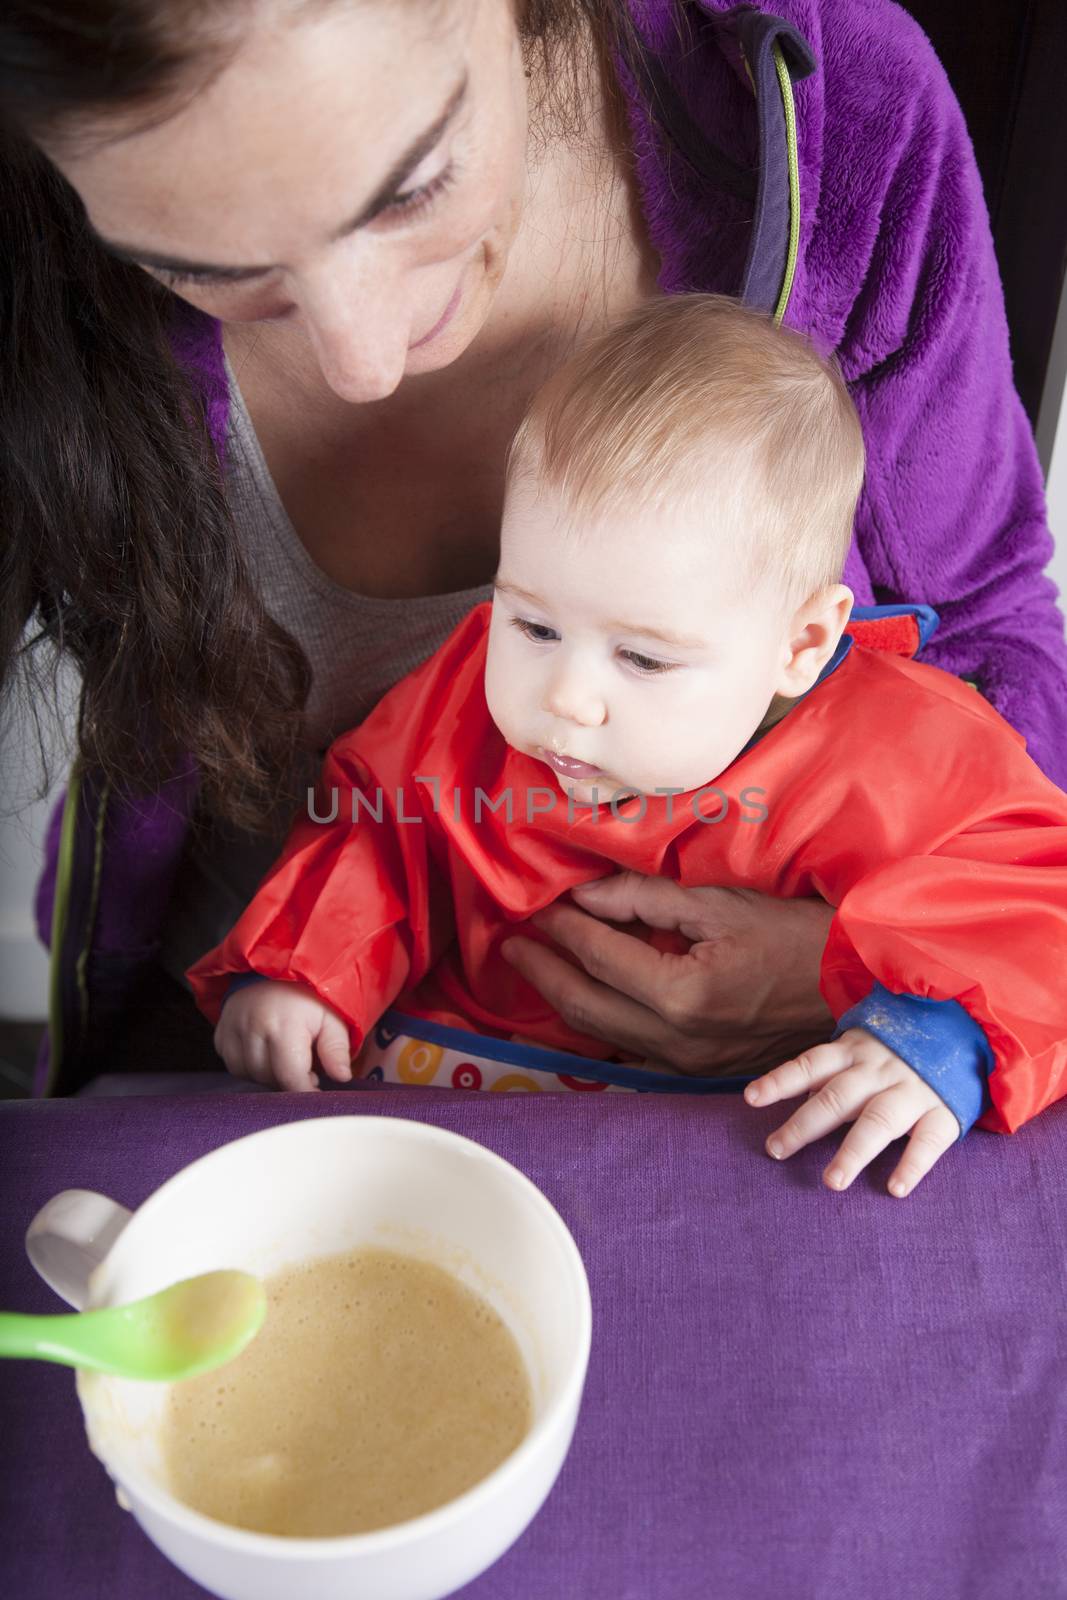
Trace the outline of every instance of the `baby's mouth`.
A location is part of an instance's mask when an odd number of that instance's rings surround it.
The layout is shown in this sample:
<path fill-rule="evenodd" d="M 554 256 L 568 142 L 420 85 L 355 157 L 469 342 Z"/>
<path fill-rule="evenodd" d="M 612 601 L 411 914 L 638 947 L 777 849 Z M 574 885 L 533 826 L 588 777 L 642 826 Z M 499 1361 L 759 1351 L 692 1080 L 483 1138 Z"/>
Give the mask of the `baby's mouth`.
<path fill-rule="evenodd" d="M 579 760 L 542 749 L 539 752 L 540 758 L 552 767 L 560 776 L 576 780 L 588 780 L 602 775 L 602 770 Z"/>

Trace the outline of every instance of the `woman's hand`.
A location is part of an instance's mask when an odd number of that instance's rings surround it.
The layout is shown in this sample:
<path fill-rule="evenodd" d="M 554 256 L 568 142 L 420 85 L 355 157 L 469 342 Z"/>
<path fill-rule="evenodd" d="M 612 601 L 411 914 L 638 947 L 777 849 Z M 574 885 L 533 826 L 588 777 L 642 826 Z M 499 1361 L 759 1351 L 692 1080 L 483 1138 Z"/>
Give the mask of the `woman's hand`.
<path fill-rule="evenodd" d="M 745 889 L 682 887 L 671 880 L 628 871 L 582 886 L 530 920 L 536 927 L 579 959 L 584 972 L 538 942 L 514 936 L 502 946 L 503 955 L 573 1028 L 693 1075 L 753 1071 L 773 1065 L 830 1035 L 834 1021 L 818 989 L 820 962 L 833 912 L 821 899 L 783 900 Z M 692 943 L 687 954 L 665 953 L 600 919 L 677 931 Z"/>
<path fill-rule="evenodd" d="M 766 1139 L 765 1149 L 779 1161 L 849 1121 L 854 1123 L 822 1177 L 828 1187 L 845 1190 L 860 1171 L 892 1141 L 909 1134 L 908 1145 L 887 1182 L 888 1191 L 899 1198 L 908 1194 L 959 1136 L 959 1122 L 932 1087 L 887 1046 L 863 1028 L 850 1028 L 834 1041 L 815 1047 L 747 1086 L 743 1095 L 748 1103 L 762 1107 L 807 1091 L 809 1099 Z"/>

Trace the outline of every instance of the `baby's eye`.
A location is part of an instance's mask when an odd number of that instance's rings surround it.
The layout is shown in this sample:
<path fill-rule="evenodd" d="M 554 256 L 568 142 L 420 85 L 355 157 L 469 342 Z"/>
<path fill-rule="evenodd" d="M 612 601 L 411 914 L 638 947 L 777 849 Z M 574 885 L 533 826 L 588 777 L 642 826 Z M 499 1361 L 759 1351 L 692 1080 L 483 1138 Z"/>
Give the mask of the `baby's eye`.
<path fill-rule="evenodd" d="M 551 642 L 559 638 L 558 633 L 550 627 L 519 617 L 511 617 L 511 624 L 528 638 L 535 642 Z"/>
<path fill-rule="evenodd" d="M 622 650 L 621 654 L 624 659 L 637 670 L 642 673 L 648 675 L 662 674 L 674 670 L 675 663 L 666 662 L 629 650 Z"/>

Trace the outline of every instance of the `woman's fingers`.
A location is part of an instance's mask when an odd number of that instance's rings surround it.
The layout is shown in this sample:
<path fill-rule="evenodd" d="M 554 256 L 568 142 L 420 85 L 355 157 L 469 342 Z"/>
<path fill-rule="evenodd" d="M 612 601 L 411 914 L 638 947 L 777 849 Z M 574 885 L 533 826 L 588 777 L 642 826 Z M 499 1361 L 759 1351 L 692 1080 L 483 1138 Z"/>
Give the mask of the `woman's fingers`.
<path fill-rule="evenodd" d="M 783 901 L 751 892 L 722 888 L 682 887 L 671 881 L 628 872 L 597 883 L 585 896 L 599 913 L 680 934 L 691 943 L 687 952 L 665 951 L 566 902 L 558 901 L 530 919 L 538 929 L 577 958 L 580 969 L 539 943 L 515 934 L 502 945 L 503 955 L 573 1028 L 692 1074 L 767 1066 L 829 1032 L 834 1022 L 818 991 L 817 971 L 831 909 L 819 901 Z"/>
<path fill-rule="evenodd" d="M 915 1125 L 902 1157 L 887 1183 L 888 1191 L 897 1197 L 905 1197 L 927 1173 L 940 1158 L 959 1138 L 959 1124 L 947 1106 L 939 1105 L 926 1112 Z"/>
<path fill-rule="evenodd" d="M 564 901 L 558 901 L 538 914 L 532 921 L 557 944 L 575 955 L 591 978 L 621 992 L 643 1007 L 663 1015 L 663 1006 L 673 984 L 677 982 L 687 957 L 656 950 L 644 940 L 610 925 Z M 511 940 L 502 948 L 506 958 L 510 959 Z M 545 948 L 531 941 L 535 949 Z"/>
<path fill-rule="evenodd" d="M 692 940 L 709 937 L 710 927 L 694 925 L 698 909 L 712 924 L 714 900 L 706 897 L 698 900 L 693 891 L 668 878 L 643 875 L 631 869 L 575 887 L 571 891 L 572 899 L 596 917 L 624 923 L 638 921 L 655 928 L 681 931 Z"/>
<path fill-rule="evenodd" d="M 794 1029 L 769 1039 L 747 1032 L 721 1031 L 711 1017 L 700 1026 L 691 1022 L 691 1003 L 700 983 L 708 986 L 709 972 L 692 958 L 654 951 L 641 940 L 592 921 L 592 927 L 633 947 L 634 961 L 642 976 L 632 987 L 655 993 L 656 1005 L 645 1005 L 609 982 L 599 982 L 543 944 L 515 935 L 501 948 L 507 960 L 575 1030 L 670 1066 L 683 1074 L 698 1075 L 728 1071 L 748 1072 L 769 1061 L 777 1061 L 798 1042 Z M 673 962 L 692 962 L 683 982 L 670 989 L 666 976 Z M 568 948 L 580 943 L 579 959 L 598 965 L 591 946 L 599 941 L 595 932 L 588 946 L 578 938 Z M 571 908 L 554 907 L 538 916 L 537 922 L 564 909 L 568 918 L 586 918 Z M 660 993 L 648 975 L 659 970 L 664 986 Z M 630 987 L 629 978 L 619 977 L 620 986 Z M 551 929 L 552 937 L 558 937 L 555 920 Z M 684 1026 L 677 1025 L 670 1017 L 677 1016 Z"/>
<path fill-rule="evenodd" d="M 659 1059 L 674 1059 L 664 1047 L 664 1033 L 670 1031 L 658 1013 L 581 971 L 541 943 L 515 936 L 501 948 L 507 960 L 553 1007 L 568 1025 L 577 1031 Z M 570 913 L 596 928 L 625 940 L 657 960 L 664 959 L 630 936 L 620 934 L 576 912 Z"/>

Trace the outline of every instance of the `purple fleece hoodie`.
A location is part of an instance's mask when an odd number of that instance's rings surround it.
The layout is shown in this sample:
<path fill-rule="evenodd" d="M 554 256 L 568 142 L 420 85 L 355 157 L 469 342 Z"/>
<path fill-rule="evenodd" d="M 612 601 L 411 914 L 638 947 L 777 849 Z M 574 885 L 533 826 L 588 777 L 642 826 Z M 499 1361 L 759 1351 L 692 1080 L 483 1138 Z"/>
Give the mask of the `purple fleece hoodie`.
<path fill-rule="evenodd" d="M 984 695 L 1026 736 L 1031 755 L 1056 782 L 1067 786 L 1067 652 L 1054 584 L 1042 574 L 1052 554 L 1041 477 L 1029 424 L 1013 387 L 1003 300 L 981 185 L 964 119 L 932 48 L 913 18 L 887 0 L 775 0 L 771 9 L 804 36 L 819 69 L 795 85 L 802 225 L 796 274 L 786 322 L 836 354 L 861 416 L 868 469 L 845 578 L 860 603 L 922 601 L 937 609 L 942 623 L 923 659 L 978 682 Z M 636 139 L 646 214 L 664 260 L 663 289 L 730 288 L 737 280 L 738 250 L 719 228 L 719 212 L 676 161 L 665 166 L 646 133 Z M 752 159 L 743 137 L 747 80 L 724 51 L 694 51 L 677 71 L 694 116 L 723 148 Z M 672 52 L 669 0 L 634 0 L 648 40 Z M 700 8 L 713 32 L 740 7 L 702 0 Z"/>
<path fill-rule="evenodd" d="M 708 0 L 682 6 L 687 28 L 679 29 L 674 0 L 631 0 L 635 24 L 653 54 L 651 67 L 622 71 L 646 223 L 663 262 L 659 285 L 668 293 L 715 289 L 773 307 L 785 248 L 780 213 L 788 192 L 782 111 L 769 54 L 773 18 L 794 79 L 800 194 L 800 245 L 786 321 L 837 355 L 861 416 L 869 459 L 846 578 L 860 604 L 916 601 L 935 606 L 942 624 L 923 658 L 969 679 L 1026 736 L 1032 756 L 1058 782 L 1067 785 L 1067 651 L 1053 584 L 1042 574 L 1052 550 L 1033 438 L 1012 382 L 1003 300 L 979 178 L 962 115 L 931 47 L 915 21 L 889 0 L 784 0 L 739 6 Z M 93 1040 L 120 1009 L 138 966 L 154 952 L 195 796 L 193 775 L 148 803 L 109 799 L 105 816 L 91 775 L 79 794 L 67 932 L 57 959 L 65 1060 L 53 1063 L 51 1088 L 68 1088 L 95 1069 Z M 202 381 L 214 437 L 222 449 L 228 405 L 218 325 L 191 315 L 176 348 Z M 38 905 L 42 931 L 50 926 L 59 818 L 51 831 Z M 668 141 L 655 131 L 646 106 L 651 91 L 674 136 Z M 103 840 L 95 886 L 91 881 L 95 830 Z M 80 952 L 88 988 L 75 982 Z"/>

